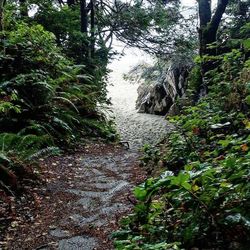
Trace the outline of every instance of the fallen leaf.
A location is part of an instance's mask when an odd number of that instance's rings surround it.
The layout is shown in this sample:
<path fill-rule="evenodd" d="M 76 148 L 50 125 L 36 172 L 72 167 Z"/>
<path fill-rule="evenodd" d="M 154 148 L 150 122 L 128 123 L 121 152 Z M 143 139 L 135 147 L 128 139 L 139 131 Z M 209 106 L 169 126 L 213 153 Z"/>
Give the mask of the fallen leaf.
<path fill-rule="evenodd" d="M 241 149 L 244 153 L 245 152 L 249 150 L 249 146 L 248 148 L 247 144 L 243 144 L 241 145 Z"/>

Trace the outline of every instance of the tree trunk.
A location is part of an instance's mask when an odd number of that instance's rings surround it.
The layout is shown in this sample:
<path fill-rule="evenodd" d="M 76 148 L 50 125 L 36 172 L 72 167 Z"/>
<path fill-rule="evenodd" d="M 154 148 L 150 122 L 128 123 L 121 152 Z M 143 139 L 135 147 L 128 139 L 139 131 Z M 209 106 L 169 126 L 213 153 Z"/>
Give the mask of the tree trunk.
<path fill-rule="evenodd" d="M 80 3 L 80 7 L 81 25 L 81 31 L 83 35 L 83 39 L 82 46 L 81 51 L 82 49 L 81 57 L 82 55 L 82 61 L 85 58 L 89 58 L 89 50 L 88 33 L 88 13 L 87 9 L 86 0 L 81 0 Z"/>
<path fill-rule="evenodd" d="M 76 0 L 67 0 L 67 5 L 70 7 L 76 4 L 75 1 Z"/>
<path fill-rule="evenodd" d="M 28 9 L 27 5 L 26 0 L 19 0 L 20 6 L 20 12 L 21 16 L 26 17 L 28 17 Z"/>
<path fill-rule="evenodd" d="M 228 4 L 229 0 L 218 0 L 217 5 L 215 12 L 212 17 L 211 4 L 211 0 L 198 0 L 199 12 L 200 25 L 199 32 L 199 53 L 202 58 L 205 55 L 216 55 L 216 48 L 209 48 L 209 45 L 217 41 L 217 32 L 223 15 L 225 11 Z M 209 62 L 202 62 L 201 67 L 202 82 L 198 91 L 200 96 L 206 95 L 207 91 L 207 87 L 205 81 L 205 74 L 210 70 L 214 68 L 214 65 Z"/>
<path fill-rule="evenodd" d="M 80 3 L 81 20 L 81 32 L 85 34 L 87 34 L 88 30 L 88 24 L 87 9 L 86 0 L 81 0 Z"/>
<path fill-rule="evenodd" d="M 95 50 L 95 5 L 94 0 L 91 0 L 90 4 L 91 18 L 91 43 L 90 48 L 91 58 L 94 58 Z"/>
<path fill-rule="evenodd" d="M 5 35 L 3 31 L 4 31 L 4 6 L 6 2 L 6 0 L 0 0 L 0 49 L 3 53 L 4 55 L 6 52 L 4 40 L 5 40 Z"/>
<path fill-rule="evenodd" d="M 0 0 L 0 32 L 4 30 L 4 8 L 5 0 Z"/>
<path fill-rule="evenodd" d="M 202 56 L 206 50 L 206 45 L 207 43 L 205 38 L 205 34 L 208 23 L 211 21 L 212 14 L 211 13 L 211 1 L 207 0 L 199 0 L 199 14 L 200 24 L 199 35 L 200 49 L 199 47 L 200 56 Z"/>
<path fill-rule="evenodd" d="M 217 32 L 223 15 L 225 11 L 228 4 L 229 0 L 218 0 L 217 7 L 215 12 L 213 16 L 212 17 L 211 10 L 211 0 L 200 0 L 198 1 L 199 7 L 199 11 L 200 27 L 199 31 L 200 49 L 200 56 L 207 55 L 205 54 L 212 55 L 215 53 L 215 49 L 209 49 L 208 46 L 210 44 L 216 42 Z"/>

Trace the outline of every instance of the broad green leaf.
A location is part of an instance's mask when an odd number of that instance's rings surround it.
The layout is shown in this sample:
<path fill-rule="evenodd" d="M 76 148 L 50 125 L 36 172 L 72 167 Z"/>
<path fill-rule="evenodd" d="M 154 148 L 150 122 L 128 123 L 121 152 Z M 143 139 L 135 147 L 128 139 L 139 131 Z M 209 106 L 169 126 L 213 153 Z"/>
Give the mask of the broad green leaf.
<path fill-rule="evenodd" d="M 246 102 L 249 106 L 250 104 L 250 95 L 248 95 L 245 100 L 246 100 Z"/>
<path fill-rule="evenodd" d="M 134 194 L 137 199 L 141 201 L 144 201 L 147 196 L 147 192 L 144 188 L 140 187 L 136 187 L 134 190 Z"/>

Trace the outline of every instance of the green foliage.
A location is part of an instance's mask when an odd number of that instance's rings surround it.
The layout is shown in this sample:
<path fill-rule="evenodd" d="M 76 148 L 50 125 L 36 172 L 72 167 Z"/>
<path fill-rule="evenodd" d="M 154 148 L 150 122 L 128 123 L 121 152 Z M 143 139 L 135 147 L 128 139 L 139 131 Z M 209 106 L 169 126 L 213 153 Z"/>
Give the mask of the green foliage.
<path fill-rule="evenodd" d="M 44 148 L 48 147 L 53 144 L 53 143 L 48 135 L 36 136 L 38 135 L 29 134 L 24 136 L 15 134 L 7 133 L 4 133 L 0 134 L 0 142 L 1 150 L 2 154 L 8 155 L 8 157 L 13 156 L 26 160 L 36 153 L 42 148 Z"/>
<path fill-rule="evenodd" d="M 162 249 L 186 249 L 191 247 L 206 248 L 216 247 L 220 249 L 229 245 L 233 241 L 237 242 L 243 247 L 248 245 L 250 240 L 249 235 L 250 230 L 249 223 L 250 216 L 249 211 L 250 186 L 248 182 L 250 159 L 250 148 L 249 121 L 246 114 L 234 112 L 229 113 L 220 110 L 209 97 L 200 102 L 197 106 L 188 108 L 183 115 L 177 116 L 172 119 L 180 129 L 168 137 L 165 142 L 156 150 L 149 152 L 149 146 L 145 147 L 146 156 L 143 158 L 146 165 L 151 161 L 151 167 L 155 167 L 160 161 L 165 170 L 157 177 L 147 179 L 144 183 L 134 189 L 134 194 L 138 201 L 133 213 L 122 220 L 121 225 L 124 235 L 115 234 L 117 249 L 156 249 L 162 243 Z M 146 248 L 149 244 L 153 248 Z"/>
<path fill-rule="evenodd" d="M 249 90 L 249 61 L 247 56 L 249 52 L 247 39 L 239 39 L 240 48 L 233 48 L 228 52 L 215 56 L 205 56 L 196 60 L 197 64 L 189 77 L 192 90 L 199 88 L 200 74 L 199 63 L 216 63 L 216 68 L 207 72 L 205 79 L 209 90 L 207 96 L 201 99 L 193 106 L 185 108 L 180 115 L 173 117 L 169 120 L 175 124 L 176 131 L 167 136 L 165 140 L 155 148 L 148 145 L 144 147 L 143 165 L 153 177 L 149 177 L 145 182 L 134 189 L 134 194 L 138 201 L 133 213 L 122 219 L 121 224 L 121 230 L 114 234 L 116 249 L 189 249 L 193 248 L 204 249 L 227 249 L 237 246 L 237 249 L 248 249 L 250 244 L 250 202 L 249 168 L 250 164 L 250 126 L 249 113 L 250 107 Z"/>
<path fill-rule="evenodd" d="M 115 140 L 116 135 L 112 126 L 106 119 L 100 107 L 106 103 L 105 86 L 103 80 L 103 69 L 90 70 L 84 65 L 76 65 L 62 53 L 56 42 L 56 38 L 54 34 L 47 31 L 40 25 L 26 23 L 13 18 L 10 14 L 14 10 L 6 11 L 5 19 L 5 30 L 0 33 L 5 37 L 1 44 L 0 57 L 0 143 L 3 155 L 10 159 L 11 164 L 5 165 L 9 168 L 19 164 L 25 164 L 42 156 L 59 153 L 61 149 L 66 149 L 75 143 L 82 137 L 93 136 L 101 136 L 109 140 Z"/>
<path fill-rule="evenodd" d="M 147 165 L 149 162 L 150 161 L 154 160 L 155 162 L 159 160 L 159 150 L 153 146 L 148 144 L 145 144 L 142 149 L 144 153 L 142 158 L 140 159 L 143 161 L 144 165 Z"/>
<path fill-rule="evenodd" d="M 195 162 L 185 166 L 186 170 L 181 171 L 177 176 L 169 175 L 165 175 L 164 177 L 146 181 L 144 185 L 139 189 L 135 189 L 135 194 L 140 203 L 135 207 L 136 214 L 130 216 L 130 225 L 133 225 L 135 232 L 129 231 L 135 238 L 139 234 L 146 236 L 142 242 L 158 243 L 164 240 L 168 242 L 178 241 L 186 248 L 195 245 L 201 247 L 211 247 L 216 233 L 220 234 L 221 247 L 226 246 L 223 244 L 229 244 L 228 240 L 229 235 L 234 234 L 234 228 L 237 227 L 243 235 L 237 234 L 234 235 L 236 241 L 247 239 L 244 235 L 249 234 L 248 217 L 249 204 L 247 202 L 249 199 L 249 186 L 247 182 L 249 159 L 249 153 L 246 158 L 243 157 L 237 160 L 231 156 L 222 161 L 218 164 L 207 164 Z M 243 220 L 230 220 L 229 217 L 242 216 Z M 205 238 L 210 245 L 201 245 Z M 217 241 L 216 247 L 220 246 Z"/>
<path fill-rule="evenodd" d="M 97 16 L 100 21 L 101 30 L 112 30 L 116 37 L 121 41 L 131 46 L 140 48 L 148 53 L 165 58 L 173 58 L 177 55 L 179 56 L 184 53 L 190 56 L 193 52 L 193 48 L 197 45 L 197 37 L 194 35 L 192 25 L 193 17 L 186 18 L 182 13 L 186 11 L 181 8 L 180 1 L 169 1 L 165 2 L 159 1 L 143 1 L 143 2 L 135 0 L 130 2 L 116 1 L 113 6 L 109 4 L 101 4 L 102 8 L 97 8 Z M 181 28 L 185 27 L 185 31 Z"/>
<path fill-rule="evenodd" d="M 40 7 L 37 12 L 33 18 L 34 21 L 40 24 L 47 30 L 51 32 L 55 35 L 57 44 L 62 48 L 64 53 L 69 57 L 73 59 L 79 63 L 82 61 L 82 55 L 79 51 L 83 43 L 88 43 L 87 38 L 80 30 L 79 13 L 79 7 L 78 5 L 71 7 L 65 6 L 61 8 L 52 3 L 46 4 L 40 3 Z"/>
<path fill-rule="evenodd" d="M 245 37 L 245 33 L 249 32 L 249 26 L 247 22 L 240 30 L 239 35 L 237 39 L 230 39 L 223 43 L 219 43 L 215 45 L 209 45 L 212 49 L 216 50 L 216 55 L 203 55 L 205 56 L 195 58 L 196 65 L 189 76 L 189 87 L 193 92 L 191 93 L 196 93 L 200 91 L 201 83 L 207 87 L 208 91 L 212 91 L 214 93 L 218 93 L 224 105 L 223 109 L 231 110 L 232 109 L 242 109 L 245 104 L 247 99 L 245 99 L 248 94 L 248 88 L 247 86 L 250 79 L 249 72 L 249 54 L 250 50 L 248 45 L 249 43 L 249 38 Z M 201 73 L 206 67 L 207 72 L 205 72 L 203 82 Z"/>
<path fill-rule="evenodd" d="M 200 84 L 202 81 L 201 68 L 199 64 L 198 64 L 196 65 L 195 65 L 190 73 L 188 78 L 189 88 L 190 89 L 195 92 L 197 92 L 200 86 Z"/>

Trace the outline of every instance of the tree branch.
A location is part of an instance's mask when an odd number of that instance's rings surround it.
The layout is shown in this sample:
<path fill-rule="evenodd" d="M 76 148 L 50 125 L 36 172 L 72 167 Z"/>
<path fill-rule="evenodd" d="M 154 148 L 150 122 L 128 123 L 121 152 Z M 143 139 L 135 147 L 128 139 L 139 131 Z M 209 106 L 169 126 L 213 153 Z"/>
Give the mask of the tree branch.
<path fill-rule="evenodd" d="M 225 12 L 227 6 L 229 2 L 229 0 L 218 0 L 217 7 L 215 12 L 210 23 L 210 25 L 211 29 L 215 32 L 217 32 L 219 25 L 221 21 L 222 17 Z"/>

